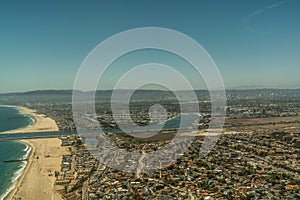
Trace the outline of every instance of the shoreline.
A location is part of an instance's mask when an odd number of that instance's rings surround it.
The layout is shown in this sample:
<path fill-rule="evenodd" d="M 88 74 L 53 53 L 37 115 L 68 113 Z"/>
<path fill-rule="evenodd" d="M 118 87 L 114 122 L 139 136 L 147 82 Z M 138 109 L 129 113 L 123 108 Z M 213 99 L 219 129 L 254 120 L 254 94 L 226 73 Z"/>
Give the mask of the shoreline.
<path fill-rule="evenodd" d="M 59 129 L 55 121 L 52 119 L 48 117 L 47 117 L 43 114 L 38 114 L 37 115 L 36 110 L 30 109 L 22 106 L 2 105 L 1 106 L 5 107 L 9 107 L 17 109 L 20 113 L 22 115 L 27 115 L 31 117 L 34 121 L 34 123 L 22 128 L 1 132 L 0 134 L 5 134 L 10 133 L 8 134 L 19 133 L 28 133 L 54 131 L 59 131 Z"/>
<path fill-rule="evenodd" d="M 29 154 L 27 156 L 27 161 L 26 166 L 22 169 L 22 174 L 18 177 L 16 182 L 10 191 L 4 197 L 5 200 L 9 200 L 13 199 L 17 196 L 27 199 L 33 195 L 31 194 L 39 194 L 39 196 L 35 197 L 43 196 L 45 191 L 49 194 L 42 199 L 47 199 L 46 197 L 50 197 L 49 193 L 53 194 L 51 199 L 61 199 L 59 195 L 54 191 L 54 184 L 53 177 L 55 176 L 50 177 L 49 172 L 45 174 L 41 172 L 41 165 L 45 169 L 46 167 L 50 167 L 59 170 L 62 157 L 61 153 L 62 154 L 68 153 L 66 148 L 61 147 L 61 141 L 57 138 L 47 138 L 43 139 L 32 139 L 15 141 L 22 143 L 26 145 L 31 149 Z M 4 134 L 25 133 L 43 132 L 52 131 L 58 131 L 59 129 L 55 121 L 51 118 L 47 117 L 43 114 L 37 114 L 35 110 L 20 106 L 4 105 L 0 106 L 7 107 L 11 107 L 17 109 L 21 115 L 28 115 L 36 122 L 23 128 L 16 129 L 8 131 L 2 132 L 0 134 Z M 55 162 L 54 162 L 46 158 L 53 153 L 53 158 L 55 158 Z M 41 154 L 41 159 L 34 159 L 36 153 Z M 29 185 L 33 192 L 28 191 Z M 48 185 L 51 180 L 53 184 Z M 32 183 L 35 187 L 31 187 Z M 45 154 L 48 150 L 48 155 Z M 40 194 L 43 189 L 43 194 Z"/>
<path fill-rule="evenodd" d="M 45 139 L 38 139 L 22 140 L 18 141 L 28 145 L 32 147 L 28 161 L 26 167 L 21 176 L 20 176 L 16 185 L 5 198 L 5 200 L 20 199 L 42 199 L 49 200 L 47 199 L 62 200 L 61 196 L 56 192 L 54 187 L 55 183 L 54 171 L 60 171 L 60 165 L 62 160 L 62 156 L 69 153 L 68 148 L 61 146 L 61 140 L 58 138 L 47 138 Z"/>
<path fill-rule="evenodd" d="M 17 142 L 22 143 L 26 145 L 30 148 L 31 148 L 29 155 L 28 154 L 26 163 L 27 162 L 25 167 L 22 171 L 22 174 L 18 177 L 16 182 L 12 189 L 8 192 L 6 196 L 4 196 L 4 200 L 14 199 L 13 198 L 14 196 L 21 184 L 23 180 L 26 175 L 26 174 L 30 167 L 32 159 L 33 156 L 35 151 L 35 147 L 33 146 L 25 140 L 17 141 Z"/>
<path fill-rule="evenodd" d="M 1 199 L 6 199 L 8 196 L 14 189 L 17 186 L 18 182 L 22 177 L 22 176 L 28 165 L 28 161 L 24 161 L 26 162 L 22 163 L 22 167 L 17 171 L 15 171 L 12 177 L 13 177 L 13 181 L 11 182 L 12 184 L 6 189 L 5 193 L 2 193 L 1 195 Z M 25 159 L 29 159 L 32 151 L 32 147 L 26 143 L 18 141 L 17 143 L 21 143 L 27 146 L 26 147 L 24 150 L 25 154 L 20 158 Z"/>

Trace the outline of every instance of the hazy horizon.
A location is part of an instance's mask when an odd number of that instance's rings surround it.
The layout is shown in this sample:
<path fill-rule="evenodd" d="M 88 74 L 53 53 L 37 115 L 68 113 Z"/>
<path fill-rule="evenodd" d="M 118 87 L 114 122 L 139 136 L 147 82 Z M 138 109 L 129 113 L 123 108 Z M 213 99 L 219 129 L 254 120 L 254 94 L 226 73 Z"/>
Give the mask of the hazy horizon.
<path fill-rule="evenodd" d="M 234 87 L 230 88 L 226 88 L 226 90 L 237 90 L 235 91 L 244 90 L 300 90 L 300 87 L 291 88 L 287 88 L 263 87 L 255 87 L 251 88 L 247 87 Z M 44 91 L 72 91 L 73 89 L 69 88 L 71 89 L 42 89 L 32 90 L 20 91 L 16 91 L 0 92 L 0 94 L 20 93 L 26 93 Z M 116 89 L 116 90 L 141 91 L 167 91 L 174 92 L 174 91 L 158 89 L 159 88 L 153 88 L 141 89 L 135 90 L 137 89 L 133 89 L 125 88 L 127 89 L 118 88 L 120 89 Z M 196 89 L 194 90 L 174 90 L 177 91 L 209 91 L 206 89 Z M 115 89 L 97 89 L 97 91 L 112 91 Z M 82 92 L 94 92 L 92 91 L 79 91 Z"/>

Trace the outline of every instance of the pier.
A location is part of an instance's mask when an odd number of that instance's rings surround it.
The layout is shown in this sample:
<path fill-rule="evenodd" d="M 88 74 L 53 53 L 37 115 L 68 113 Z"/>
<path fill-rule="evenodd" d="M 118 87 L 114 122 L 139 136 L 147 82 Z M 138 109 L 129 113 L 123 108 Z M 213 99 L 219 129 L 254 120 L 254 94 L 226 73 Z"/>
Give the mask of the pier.
<path fill-rule="evenodd" d="M 7 163 L 12 162 L 18 162 L 27 161 L 27 159 L 18 159 L 14 160 L 4 160 L 3 162 Z"/>

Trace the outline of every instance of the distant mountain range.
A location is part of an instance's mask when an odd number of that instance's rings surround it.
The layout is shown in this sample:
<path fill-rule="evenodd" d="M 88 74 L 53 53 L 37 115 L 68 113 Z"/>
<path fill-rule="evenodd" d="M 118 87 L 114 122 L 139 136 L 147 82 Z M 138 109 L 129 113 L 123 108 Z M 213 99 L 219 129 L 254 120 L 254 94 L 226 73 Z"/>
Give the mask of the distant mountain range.
<path fill-rule="evenodd" d="M 22 92 L 18 92 L 4 93 L 0 94 L 0 96 L 44 96 L 42 95 L 51 96 L 61 96 L 59 95 L 66 96 L 72 96 L 73 92 L 75 92 L 80 95 L 81 94 L 83 95 L 89 93 L 93 93 L 93 91 L 82 91 L 76 90 L 74 91 L 70 89 L 71 90 L 38 90 Z M 272 88 L 252 89 L 243 89 L 234 88 L 226 90 L 226 93 L 242 93 L 255 92 L 272 93 L 276 92 L 277 93 L 299 93 L 300 89 L 276 89 Z M 172 91 L 158 90 L 136 90 L 134 91 L 132 90 L 121 89 L 117 91 L 125 94 L 130 92 L 134 92 L 135 95 L 149 96 L 158 95 L 156 96 L 166 95 L 170 95 L 174 96 Z M 111 96 L 113 90 L 97 90 L 96 92 L 96 96 Z M 194 90 L 196 94 L 208 94 L 208 90 Z M 189 93 L 193 91 L 185 90 L 179 90 L 175 92 L 177 92 L 182 95 Z"/>
<path fill-rule="evenodd" d="M 41 102 L 39 103 L 54 102 L 58 103 L 61 102 L 71 102 L 72 98 L 73 90 L 35 90 L 37 91 L 20 92 L 16 92 L 10 93 L 0 94 L 0 104 L 17 104 L 31 103 Z M 227 96 L 238 96 L 242 98 L 255 97 L 276 97 L 295 96 L 300 97 L 300 89 L 254 89 L 244 90 L 232 89 L 226 91 Z M 176 97 L 172 91 L 154 90 L 135 90 L 131 99 L 136 100 L 157 101 L 166 100 L 176 100 Z M 106 101 L 111 99 L 112 90 L 97 90 L 95 99 L 102 101 Z M 194 90 L 199 99 L 208 99 L 210 98 L 208 90 Z M 177 91 L 180 96 L 186 97 L 194 91 L 181 91 Z M 86 92 L 80 91 L 75 91 L 75 94 L 84 96 L 84 94 L 91 93 L 91 91 Z M 117 90 L 125 95 L 132 92 L 132 90 Z"/>
<path fill-rule="evenodd" d="M 36 90 L 21 92 L 8 92 L 0 93 L 0 95 L 26 95 L 39 94 L 37 95 L 45 94 L 49 95 L 50 94 L 54 94 L 58 95 L 61 94 L 65 95 L 68 94 L 72 94 L 74 90 L 75 91 L 82 93 L 93 92 L 91 91 L 84 91 L 68 89 L 61 89 L 63 90 L 57 89 L 59 90 L 54 89 L 51 89 L 47 90 Z M 254 87 L 250 85 L 248 89 L 247 86 L 241 86 L 239 87 L 229 87 L 226 91 L 238 90 L 243 91 L 263 91 L 261 90 L 269 91 L 267 90 L 278 91 L 280 90 L 285 91 L 295 91 L 300 90 L 300 88 L 275 88 L 269 87 L 271 88 L 266 87 L 260 88 L 251 88 Z M 143 92 L 156 92 L 160 93 L 171 92 L 166 90 L 147 89 L 143 89 L 141 90 L 136 90 L 134 91 Z M 97 90 L 97 93 L 110 93 L 114 90 Z M 198 89 L 200 90 L 195 90 L 193 91 L 202 92 L 207 92 L 207 90 L 203 89 Z M 135 90 L 125 89 L 118 89 L 118 91 L 133 91 Z M 178 90 L 178 92 L 188 92 L 191 90 Z"/>

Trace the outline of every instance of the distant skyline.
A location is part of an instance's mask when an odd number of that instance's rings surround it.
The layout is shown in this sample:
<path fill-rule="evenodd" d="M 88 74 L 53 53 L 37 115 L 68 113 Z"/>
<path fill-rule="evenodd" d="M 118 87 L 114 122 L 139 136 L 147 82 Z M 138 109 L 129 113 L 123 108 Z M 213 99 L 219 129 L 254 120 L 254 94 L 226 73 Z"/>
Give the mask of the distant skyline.
<path fill-rule="evenodd" d="M 235 0 L 222 1 L 218 0 L 188 1 L 161 1 L 157 0 L 149 1 L 72 1 L 0 1 L 0 93 L 49 89 L 72 89 L 76 74 L 82 62 L 90 51 L 102 41 L 115 34 L 129 29 L 143 27 L 162 27 L 179 31 L 193 38 L 205 48 L 217 65 L 222 75 L 226 88 L 300 88 L 300 61 L 299 57 L 300 47 L 300 1 L 294 0 L 279 1 L 263 0 L 258 1 Z M 120 62 L 116 62 L 121 70 L 116 69 L 111 71 L 101 89 L 110 89 L 114 74 L 121 73 L 125 65 L 151 61 L 154 57 L 158 61 L 169 63 L 179 69 L 185 71 L 188 66 L 168 55 L 161 56 L 154 52 L 143 52 Z M 193 74 L 188 72 L 193 80 Z M 131 87 L 128 85 L 123 88 Z"/>

